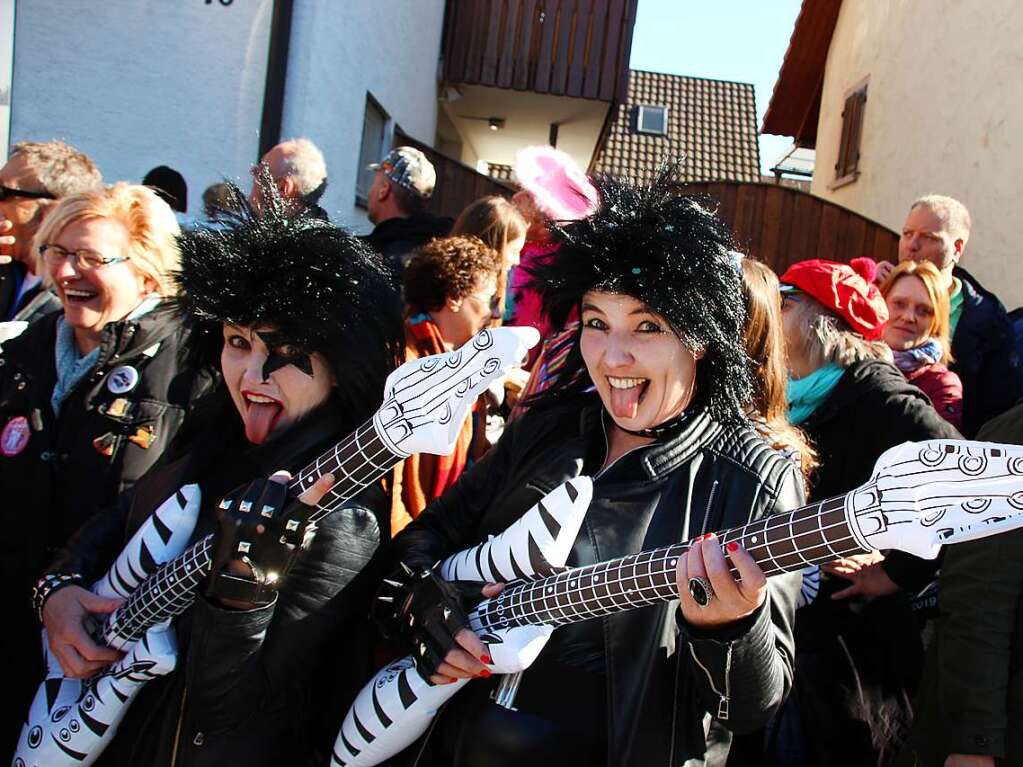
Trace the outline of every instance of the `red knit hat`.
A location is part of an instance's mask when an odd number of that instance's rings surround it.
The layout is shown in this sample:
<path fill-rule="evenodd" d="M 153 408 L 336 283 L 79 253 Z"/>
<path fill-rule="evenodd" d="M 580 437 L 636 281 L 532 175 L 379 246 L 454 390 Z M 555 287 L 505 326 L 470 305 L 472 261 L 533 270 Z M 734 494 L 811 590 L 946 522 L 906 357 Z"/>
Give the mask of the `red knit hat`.
<path fill-rule="evenodd" d="M 851 328 L 868 340 L 875 340 L 879 338 L 888 319 L 888 313 L 885 301 L 873 280 L 876 270 L 876 264 L 871 258 L 857 258 L 846 264 L 819 259 L 806 260 L 792 265 L 780 278 L 780 283 L 793 286 L 815 298 L 825 308 L 841 316 Z"/>

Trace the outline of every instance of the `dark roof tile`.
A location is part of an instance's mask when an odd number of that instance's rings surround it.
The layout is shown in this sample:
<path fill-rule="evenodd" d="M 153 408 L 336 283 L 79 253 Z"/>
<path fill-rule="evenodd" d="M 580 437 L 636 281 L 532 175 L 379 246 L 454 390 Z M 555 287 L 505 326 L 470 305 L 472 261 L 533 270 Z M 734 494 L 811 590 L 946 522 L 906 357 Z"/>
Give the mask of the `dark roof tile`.
<path fill-rule="evenodd" d="M 650 180 L 661 160 L 684 155 L 687 159 L 682 168 L 683 179 L 687 181 L 719 180 L 760 181 L 758 134 L 755 119 L 754 87 L 750 84 L 706 79 L 634 70 L 630 70 L 627 103 L 621 104 L 605 145 L 594 164 L 594 170 L 642 180 Z M 668 110 L 668 132 L 666 136 L 643 134 L 634 131 L 636 107 L 640 105 L 666 106 Z"/>

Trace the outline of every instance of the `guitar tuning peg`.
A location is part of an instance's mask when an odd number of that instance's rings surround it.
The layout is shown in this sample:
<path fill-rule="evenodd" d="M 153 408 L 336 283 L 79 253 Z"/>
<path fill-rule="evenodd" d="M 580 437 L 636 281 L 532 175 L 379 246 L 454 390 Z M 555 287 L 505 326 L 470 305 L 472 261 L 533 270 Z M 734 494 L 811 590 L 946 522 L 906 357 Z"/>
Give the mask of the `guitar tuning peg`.
<path fill-rule="evenodd" d="M 404 584 L 396 581 L 384 578 L 383 582 L 395 588 L 403 588 Z"/>
<path fill-rule="evenodd" d="M 406 575 L 412 575 L 413 572 L 411 568 L 403 562 L 399 562 L 400 566 Z"/>
<path fill-rule="evenodd" d="M 383 595 L 378 595 L 377 599 L 380 601 L 388 602 L 389 603 L 393 603 L 394 601 L 393 597 L 391 597 Z"/>

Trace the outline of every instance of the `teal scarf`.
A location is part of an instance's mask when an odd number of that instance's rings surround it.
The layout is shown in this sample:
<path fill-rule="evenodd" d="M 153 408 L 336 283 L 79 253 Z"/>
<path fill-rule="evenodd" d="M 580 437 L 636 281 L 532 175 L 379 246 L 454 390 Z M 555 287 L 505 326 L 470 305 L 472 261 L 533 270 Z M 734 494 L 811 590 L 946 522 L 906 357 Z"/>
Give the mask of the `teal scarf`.
<path fill-rule="evenodd" d="M 73 328 L 67 324 L 62 316 L 57 320 L 55 348 L 56 381 L 51 397 L 51 407 L 56 416 L 60 415 L 61 406 L 77 385 L 95 366 L 100 356 L 101 348 L 97 347 L 84 356 L 80 354 L 74 336 Z M 134 320 L 148 313 L 158 306 L 163 297 L 158 294 L 152 294 L 146 298 L 128 315 L 127 320 Z"/>
<path fill-rule="evenodd" d="M 816 409 L 830 394 L 844 373 L 844 369 L 833 363 L 816 370 L 810 374 L 800 379 L 789 379 L 787 386 L 787 398 L 789 406 L 789 421 L 793 424 L 799 424 L 809 418 Z"/>

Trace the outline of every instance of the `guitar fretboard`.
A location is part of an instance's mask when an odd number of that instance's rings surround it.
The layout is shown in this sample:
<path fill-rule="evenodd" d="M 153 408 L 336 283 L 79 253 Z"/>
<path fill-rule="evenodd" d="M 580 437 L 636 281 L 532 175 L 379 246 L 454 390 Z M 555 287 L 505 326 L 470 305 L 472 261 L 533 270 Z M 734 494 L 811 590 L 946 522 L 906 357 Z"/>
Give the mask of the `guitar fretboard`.
<path fill-rule="evenodd" d="M 571 569 L 543 578 L 513 585 L 480 607 L 479 618 L 481 628 L 493 630 L 528 625 L 564 625 L 678 598 L 675 574 L 679 557 L 689 549 L 689 543 L 682 543 L 583 567 Z M 845 495 L 800 508 L 792 512 L 774 515 L 717 534 L 722 546 L 735 541 L 749 552 L 767 576 L 796 571 L 808 565 L 825 563 L 850 554 L 864 552 L 849 528 L 845 514 Z"/>
<path fill-rule="evenodd" d="M 140 639 L 150 627 L 167 621 L 185 611 L 194 601 L 197 589 L 209 572 L 212 563 L 214 536 L 209 535 L 195 543 L 179 556 L 161 566 L 134 590 L 124 604 L 109 616 L 102 630 L 102 638 L 110 647 L 121 648 Z M 292 494 L 297 496 L 309 488 L 322 476 L 329 473 L 334 475 L 335 483 L 310 516 L 310 521 L 318 521 L 337 509 L 391 469 L 402 458 L 390 451 L 380 439 L 371 418 L 346 439 L 326 452 L 299 472 L 288 484 Z"/>

